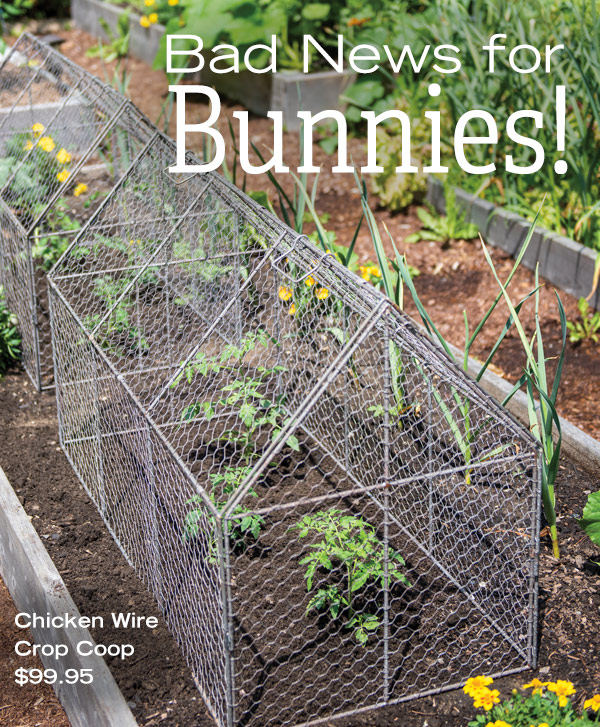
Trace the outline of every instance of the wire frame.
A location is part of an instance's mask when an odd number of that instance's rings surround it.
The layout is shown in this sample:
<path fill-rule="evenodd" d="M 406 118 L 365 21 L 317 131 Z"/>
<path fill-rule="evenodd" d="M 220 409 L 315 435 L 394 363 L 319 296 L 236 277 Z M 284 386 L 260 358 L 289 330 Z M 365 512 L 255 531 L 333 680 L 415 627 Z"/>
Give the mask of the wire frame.
<path fill-rule="evenodd" d="M 17 41 L 0 65 L 0 225 L 0 282 L 5 286 L 8 305 L 18 317 L 23 341 L 23 362 L 26 370 L 38 390 L 52 386 L 53 377 L 46 273 L 156 131 L 154 127 L 132 104 L 112 88 L 70 61 L 46 44 L 25 33 Z"/>
<path fill-rule="evenodd" d="M 534 439 L 441 352 L 386 298 L 214 173 L 181 178 L 164 172 L 176 155 L 168 139 L 154 138 L 49 275 L 61 445 L 121 548 L 152 591 L 185 654 L 207 707 L 219 726 L 314 724 L 460 686 L 475 673 L 502 675 L 524 670 L 536 663 L 537 572 L 540 505 L 540 450 Z"/>

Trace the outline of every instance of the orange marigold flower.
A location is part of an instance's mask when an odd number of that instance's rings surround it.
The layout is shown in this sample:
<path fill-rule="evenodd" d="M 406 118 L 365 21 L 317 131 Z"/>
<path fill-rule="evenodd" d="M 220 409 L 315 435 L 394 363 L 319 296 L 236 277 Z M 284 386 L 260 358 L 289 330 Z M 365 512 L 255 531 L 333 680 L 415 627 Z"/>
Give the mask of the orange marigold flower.
<path fill-rule="evenodd" d="M 313 276 L 308 276 L 305 281 L 305 284 L 309 287 L 314 285 L 316 281 L 315 280 Z"/>
<path fill-rule="evenodd" d="M 538 678 L 533 678 L 530 683 L 523 685 L 522 689 L 527 689 L 532 688 L 532 694 L 542 694 L 544 685 Z"/>
<path fill-rule="evenodd" d="M 487 687 L 488 685 L 493 683 L 493 679 L 491 677 L 483 675 L 479 675 L 468 679 L 463 688 L 464 693 L 470 696 L 473 696 L 477 692 Z"/>
<path fill-rule="evenodd" d="M 292 298 L 293 292 L 291 289 L 285 286 L 280 286 L 278 290 L 278 296 L 282 301 L 287 302 Z"/>
<path fill-rule="evenodd" d="M 318 299 L 320 300 L 324 300 L 329 296 L 329 292 L 327 288 L 322 287 L 317 289 L 315 294 Z"/>
<path fill-rule="evenodd" d="M 568 697 L 576 692 L 575 688 L 571 682 L 566 680 L 558 680 L 555 682 L 548 682 L 546 685 L 549 691 L 553 692 L 557 695 L 559 702 L 559 707 L 565 707 L 568 701 Z"/>
<path fill-rule="evenodd" d="M 369 18 L 363 18 L 361 19 L 354 17 L 348 21 L 348 26 L 352 27 L 357 26 L 361 26 L 366 23 L 371 19 Z"/>
<path fill-rule="evenodd" d="M 597 694 L 584 702 L 584 709 L 591 709 L 597 712 L 600 710 L 600 694 Z"/>
<path fill-rule="evenodd" d="M 292 303 L 288 311 L 289 315 L 294 315 L 296 312 L 296 307 L 295 303 Z"/>
<path fill-rule="evenodd" d="M 485 687 L 473 694 L 474 704 L 474 708 L 482 708 L 487 711 L 491 710 L 494 705 L 500 702 L 500 694 L 498 690 L 491 690 Z"/>

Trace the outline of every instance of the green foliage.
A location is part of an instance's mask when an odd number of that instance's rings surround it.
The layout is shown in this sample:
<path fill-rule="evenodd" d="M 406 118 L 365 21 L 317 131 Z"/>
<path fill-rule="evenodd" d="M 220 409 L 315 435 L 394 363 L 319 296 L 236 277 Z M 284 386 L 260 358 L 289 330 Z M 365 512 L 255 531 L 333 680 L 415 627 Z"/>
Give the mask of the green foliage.
<path fill-rule="evenodd" d="M 124 293 L 131 280 L 126 277 L 117 279 L 110 275 L 103 275 L 94 281 L 93 294 L 102 301 L 103 312 L 90 315 L 85 318 L 85 326 L 93 331 L 100 324 L 101 344 L 103 348 L 120 357 L 130 353 L 134 353 L 149 349 L 149 345 L 137 327 L 132 322 L 130 316 L 130 310 L 134 305 L 131 290 Z"/>
<path fill-rule="evenodd" d="M 600 546 L 600 491 L 589 494 L 588 499 L 583 511 L 583 516 L 579 521 L 579 525 L 596 545 Z"/>
<path fill-rule="evenodd" d="M 128 9 L 119 15 L 117 22 L 116 30 L 114 32 L 104 18 L 100 17 L 99 22 L 108 37 L 108 41 L 99 40 L 98 44 L 91 47 L 86 51 L 86 56 L 93 58 L 99 57 L 106 62 L 110 62 L 127 57 L 129 51 L 130 33 L 130 10 Z"/>
<path fill-rule="evenodd" d="M 478 236 L 478 229 L 476 225 L 465 222 L 465 213 L 460 211 L 456 203 L 455 194 L 451 192 L 446 194 L 446 215 L 439 215 L 432 209 L 418 208 L 417 214 L 423 225 L 422 229 L 407 237 L 405 242 L 414 243 L 423 240 L 430 240 L 440 242 L 444 245 L 453 240 L 469 240 Z"/>
<path fill-rule="evenodd" d="M 190 384 L 196 375 L 218 374 L 222 371 L 234 371 L 238 377 L 231 383 L 227 384 L 220 389 L 222 397 L 216 401 L 194 402 L 182 411 L 182 421 L 189 421 L 201 416 L 209 423 L 219 412 L 234 415 L 239 423 L 237 428 L 224 431 L 218 439 L 241 445 L 242 457 L 249 464 L 257 455 L 258 437 L 265 432 L 269 432 L 272 440 L 276 439 L 285 424 L 285 395 L 279 395 L 272 398 L 267 392 L 269 382 L 277 375 L 284 373 L 287 369 L 277 365 L 270 368 L 261 365 L 254 368 L 246 374 L 242 374 L 241 365 L 244 357 L 258 345 L 265 347 L 273 340 L 261 329 L 246 335 L 238 345 L 227 345 L 219 356 L 208 356 L 199 351 L 194 360 L 185 366 L 171 386 L 176 387 L 184 377 Z M 295 451 L 299 451 L 299 443 L 296 435 L 290 435 L 286 440 L 286 444 Z"/>
<path fill-rule="evenodd" d="M 599 342 L 600 322 L 600 311 L 593 311 L 586 299 L 581 297 L 578 302 L 578 308 L 580 315 L 580 320 L 572 322 L 568 321 L 566 325 L 570 332 L 569 339 L 572 343 L 578 343 L 588 341 Z"/>
<path fill-rule="evenodd" d="M 496 689 L 497 703 L 468 723 L 468 727 L 486 727 L 490 724 L 494 727 L 532 727 L 532 725 L 546 725 L 550 727 L 590 727 L 598 723 L 587 716 L 585 706 L 580 716 L 568 696 L 576 692 L 572 684 L 563 680 L 543 683 L 534 678 L 531 683 L 522 688 L 532 689 L 531 693 L 523 693 L 514 689 L 511 696 L 501 701 Z M 477 692 L 471 693 L 477 707 Z M 489 694 L 490 690 L 484 687 L 481 691 Z"/>
<path fill-rule="evenodd" d="M 20 18 L 28 15 L 36 6 L 36 0 L 0 0 L 0 21 L 13 22 Z"/>
<path fill-rule="evenodd" d="M 314 590 L 315 578 L 320 571 L 332 574 L 336 582 L 319 587 L 308 603 L 306 611 L 327 612 L 333 620 L 342 619 L 345 628 L 352 629 L 354 636 L 359 643 L 366 645 L 370 634 L 381 626 L 379 612 L 381 605 L 372 601 L 358 605 L 359 601 L 365 601 L 364 595 L 370 585 L 377 584 L 383 589 L 397 582 L 410 587 L 410 582 L 398 567 L 406 564 L 401 555 L 391 548 L 385 549 L 384 544 L 378 539 L 375 528 L 361 517 L 345 515 L 338 509 L 332 509 L 305 516 L 300 523 L 291 527 L 299 531 L 298 537 L 323 536 L 319 542 L 308 544 L 311 552 L 300 560 L 300 565 L 306 565 L 305 577 L 308 593 Z M 388 561 L 386 574 L 385 560 L 387 556 Z M 370 604 L 372 611 L 366 610 Z"/>
<path fill-rule="evenodd" d="M 79 221 L 71 218 L 68 213 L 68 205 L 65 199 L 61 198 L 47 214 L 45 220 L 45 231 L 41 232 L 40 228 L 36 228 L 31 252 L 32 256 L 37 262 L 39 268 L 45 271 L 49 271 L 65 250 L 73 238 L 72 235 L 62 235 L 57 233 L 74 232 L 80 229 L 81 225 Z"/>
<path fill-rule="evenodd" d="M 21 340 L 18 332 L 17 325 L 17 316 L 10 312 L 6 306 L 4 290 L 0 285 L 0 375 L 4 374 L 20 357 L 20 348 Z"/>
<path fill-rule="evenodd" d="M 209 482 L 211 486 L 209 497 L 217 509 L 221 510 L 227 503 L 228 497 L 234 493 L 241 486 L 248 476 L 251 470 L 249 466 L 227 467 L 220 473 L 213 473 L 209 475 Z M 242 505 L 237 505 L 233 511 L 228 533 L 234 547 L 245 548 L 250 538 L 256 542 L 264 525 L 264 518 L 251 512 L 248 508 Z M 216 554 L 217 550 L 215 532 L 215 517 L 208 512 L 201 497 L 196 495 L 188 500 L 186 504 L 200 504 L 205 506 L 195 508 L 186 514 L 184 525 L 184 539 L 190 540 L 198 537 L 203 531 L 202 524 L 204 517 L 213 531 L 209 543 L 209 562 L 216 562 Z M 256 491 L 250 488 L 246 494 L 252 497 L 257 497 Z"/>

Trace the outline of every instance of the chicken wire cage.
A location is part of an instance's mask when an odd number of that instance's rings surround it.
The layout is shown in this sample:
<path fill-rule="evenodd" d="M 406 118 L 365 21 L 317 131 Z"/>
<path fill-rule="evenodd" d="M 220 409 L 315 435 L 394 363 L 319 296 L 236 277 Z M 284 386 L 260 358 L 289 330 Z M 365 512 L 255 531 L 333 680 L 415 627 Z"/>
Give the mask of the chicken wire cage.
<path fill-rule="evenodd" d="M 52 359 L 46 279 L 46 273 L 73 239 L 76 233 L 155 132 L 153 126 L 131 103 L 110 87 L 29 34 L 23 34 L 0 63 L 0 280 L 5 289 L 8 305 L 17 316 L 22 339 L 22 355 L 24 367 L 39 391 L 52 385 Z"/>
<path fill-rule="evenodd" d="M 186 657 L 208 709 L 219 726 L 313 724 L 457 687 L 476 672 L 502 676 L 534 666 L 536 659 L 537 574 L 541 453 L 535 440 L 442 353 L 386 298 L 214 173 L 181 177 L 163 172 L 176 154 L 169 141 L 157 136 L 115 188 L 49 275 L 61 446 L 123 552 L 150 588 Z"/>

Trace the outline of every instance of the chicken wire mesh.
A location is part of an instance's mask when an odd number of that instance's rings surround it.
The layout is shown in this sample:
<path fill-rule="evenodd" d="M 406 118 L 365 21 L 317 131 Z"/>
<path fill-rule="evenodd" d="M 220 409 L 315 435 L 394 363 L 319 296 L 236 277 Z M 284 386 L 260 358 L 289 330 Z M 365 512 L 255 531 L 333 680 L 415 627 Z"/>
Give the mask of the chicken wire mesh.
<path fill-rule="evenodd" d="M 420 333 L 412 322 L 379 293 L 213 173 L 179 178 L 163 172 L 175 157 L 171 143 L 159 136 L 145 149 L 49 276 L 61 444 L 120 547 L 152 591 L 183 650 L 208 708 L 219 726 L 311 724 L 455 687 L 477 672 L 501 676 L 535 665 L 540 472 L 538 447 L 534 440 Z"/>
<path fill-rule="evenodd" d="M 133 105 L 113 89 L 29 34 L 23 34 L 7 54 L 0 67 L 0 281 L 4 286 L 9 306 L 18 317 L 22 340 L 22 356 L 25 369 L 39 390 L 52 386 L 52 358 L 46 274 L 92 213 L 155 132 L 153 126 Z"/>

